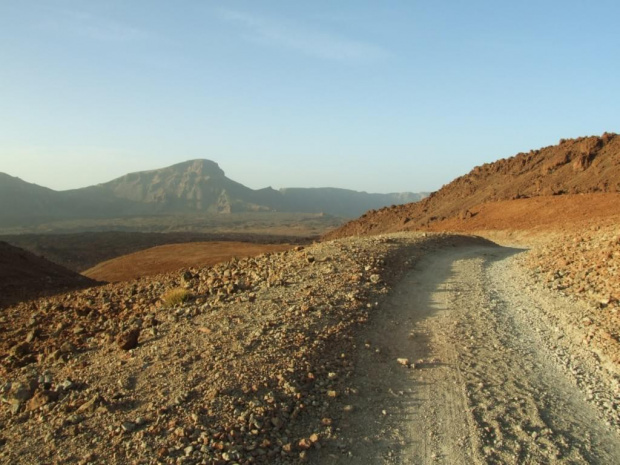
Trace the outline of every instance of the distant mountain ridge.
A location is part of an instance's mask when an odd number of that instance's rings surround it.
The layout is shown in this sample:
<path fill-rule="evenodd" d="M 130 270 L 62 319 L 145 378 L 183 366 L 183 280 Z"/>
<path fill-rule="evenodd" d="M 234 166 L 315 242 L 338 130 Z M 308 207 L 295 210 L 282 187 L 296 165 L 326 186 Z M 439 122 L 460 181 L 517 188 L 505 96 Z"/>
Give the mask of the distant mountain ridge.
<path fill-rule="evenodd" d="M 378 194 L 335 188 L 283 188 L 278 191 L 282 195 L 284 203 L 283 211 L 296 211 L 295 208 L 302 208 L 304 212 L 322 212 L 345 217 L 358 216 L 369 210 L 380 208 L 385 206 L 416 202 L 427 196 L 427 193 L 416 193 L 408 192 L 398 193 Z"/>
<path fill-rule="evenodd" d="M 345 217 L 356 217 L 371 209 L 381 208 L 388 205 L 412 202 L 422 199 L 425 195 L 416 193 L 374 194 L 334 188 L 289 188 L 277 190 L 269 188 L 254 190 L 228 178 L 218 164 L 210 160 L 198 159 L 183 162 L 165 168 L 131 173 L 102 184 L 66 191 L 57 191 L 30 183 L 0 172 L 0 226 L 31 225 L 48 221 L 72 219 L 113 218 L 147 215 L 186 213 L 213 213 L 222 214 L 242 212 L 295 212 L 322 213 Z"/>

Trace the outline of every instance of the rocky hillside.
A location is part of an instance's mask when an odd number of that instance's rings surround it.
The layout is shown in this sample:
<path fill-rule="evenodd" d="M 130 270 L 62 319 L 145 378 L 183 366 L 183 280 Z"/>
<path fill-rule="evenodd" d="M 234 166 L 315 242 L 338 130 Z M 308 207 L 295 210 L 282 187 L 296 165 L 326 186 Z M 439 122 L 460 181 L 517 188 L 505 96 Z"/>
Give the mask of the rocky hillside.
<path fill-rule="evenodd" d="M 96 281 L 92 280 L 24 250 L 10 245 L 5 242 L 0 241 L 0 308 L 13 302 L 74 289 L 95 285 Z"/>
<path fill-rule="evenodd" d="M 473 208 L 487 203 L 514 199 L 587 193 L 620 193 L 620 138 L 616 134 L 606 133 L 599 137 L 594 136 L 560 141 L 558 145 L 535 150 L 474 168 L 471 172 L 458 178 L 418 203 L 385 208 L 370 212 L 327 235 L 328 239 L 353 235 L 375 234 L 385 232 L 411 230 L 430 227 L 435 223 L 452 218 L 470 218 Z"/>
<path fill-rule="evenodd" d="M 394 204 L 419 200 L 424 194 L 403 193 L 391 194 L 372 194 L 343 189 L 327 188 L 291 188 L 278 191 L 271 188 L 254 190 L 228 178 L 218 164 L 212 161 L 200 159 L 187 161 L 162 169 L 132 173 L 103 184 L 67 191 L 55 191 L 0 173 L 0 227 L 6 227 L 36 224 L 57 220 L 78 219 L 101 219 L 149 215 L 208 214 L 223 214 L 245 212 L 284 212 L 321 213 L 350 218 L 358 216 L 367 210 Z"/>
<path fill-rule="evenodd" d="M 63 191 L 57 191 L 33 184 L 0 172 L 0 227 L 27 226 L 39 224 L 61 219 L 101 218 L 142 214 L 147 212 L 143 205 L 124 199 L 115 197 L 112 192 L 99 186 L 94 186 L 82 189 Z"/>
<path fill-rule="evenodd" d="M 478 241 L 473 239 L 421 234 L 404 237 L 349 239 L 197 269 L 192 269 L 118 285 L 108 285 L 24 303 L 3 310 L 0 322 L 0 462 L 16 464 L 37 463 L 241 463 L 299 463 L 312 450 L 339 436 L 338 423 L 351 412 L 351 403 L 357 392 L 348 381 L 353 369 L 354 328 L 367 320 L 392 282 L 427 252 L 438 247 Z"/>
<path fill-rule="evenodd" d="M 54 198 L 54 191 L 50 189 L 26 182 L 18 178 L 10 176 L 4 173 L 0 173 L 0 222 L 4 224 L 10 225 L 18 223 L 22 221 L 28 221 L 23 212 L 31 212 L 31 215 L 42 218 L 52 218 L 60 213 L 59 207 Z"/>

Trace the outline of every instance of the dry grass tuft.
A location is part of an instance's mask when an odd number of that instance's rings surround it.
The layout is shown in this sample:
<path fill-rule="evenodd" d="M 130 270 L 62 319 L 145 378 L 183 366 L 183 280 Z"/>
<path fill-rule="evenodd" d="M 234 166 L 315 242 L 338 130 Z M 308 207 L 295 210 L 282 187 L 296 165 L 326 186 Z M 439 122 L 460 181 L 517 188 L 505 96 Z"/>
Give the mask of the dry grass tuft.
<path fill-rule="evenodd" d="M 189 291 L 185 289 L 181 288 L 174 288 L 165 293 L 162 297 L 163 302 L 168 306 L 175 306 L 180 304 L 188 300 L 191 295 Z"/>

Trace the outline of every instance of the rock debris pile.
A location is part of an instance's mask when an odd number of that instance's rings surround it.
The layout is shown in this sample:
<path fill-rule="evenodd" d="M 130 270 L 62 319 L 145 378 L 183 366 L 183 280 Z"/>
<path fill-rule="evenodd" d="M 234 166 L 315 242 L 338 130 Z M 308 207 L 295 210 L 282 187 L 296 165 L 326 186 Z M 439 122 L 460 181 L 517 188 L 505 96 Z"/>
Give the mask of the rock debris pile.
<path fill-rule="evenodd" d="M 352 372 L 354 329 L 367 320 L 376 302 L 388 291 L 391 282 L 427 250 L 464 240 L 448 234 L 395 236 L 345 239 L 258 257 L 232 261 L 209 268 L 185 270 L 126 283 L 101 286 L 16 305 L 0 310 L 0 463 L 162 463 L 205 464 L 297 463 L 336 434 L 339 418 L 348 410 L 338 407 L 356 392 L 346 384 Z M 170 290 L 184 290 L 185 302 L 172 306 L 166 298 Z"/>

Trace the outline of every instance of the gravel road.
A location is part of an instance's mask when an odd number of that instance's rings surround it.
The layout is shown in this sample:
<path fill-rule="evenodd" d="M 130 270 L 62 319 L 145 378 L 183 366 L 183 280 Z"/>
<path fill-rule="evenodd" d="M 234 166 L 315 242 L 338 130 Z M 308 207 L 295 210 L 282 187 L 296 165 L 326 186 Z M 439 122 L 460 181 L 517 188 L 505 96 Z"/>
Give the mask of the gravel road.
<path fill-rule="evenodd" d="M 418 263 L 394 289 L 376 312 L 357 343 L 356 370 L 351 379 L 352 389 L 359 394 L 347 405 L 342 405 L 344 416 L 334 437 L 311 458 L 316 463 L 414 464 L 523 463 L 620 463 L 620 436 L 618 432 L 618 385 L 595 355 L 583 348 L 578 335 L 564 330 L 563 317 L 579 313 L 582 304 L 536 285 L 515 263 L 515 258 L 523 250 L 489 246 L 448 247 L 430 255 Z"/>

